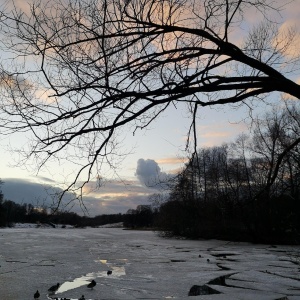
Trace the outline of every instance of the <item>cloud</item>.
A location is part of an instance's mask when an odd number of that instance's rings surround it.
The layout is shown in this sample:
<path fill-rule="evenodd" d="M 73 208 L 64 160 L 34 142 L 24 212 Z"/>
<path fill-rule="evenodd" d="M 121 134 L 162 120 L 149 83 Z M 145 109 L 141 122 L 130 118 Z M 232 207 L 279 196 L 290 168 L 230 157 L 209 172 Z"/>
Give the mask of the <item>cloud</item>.
<path fill-rule="evenodd" d="M 198 127 L 198 131 L 199 135 L 198 134 L 199 142 L 199 146 L 209 147 L 221 145 L 223 143 L 230 142 L 230 140 L 232 140 L 237 137 L 237 135 L 247 130 L 247 127 L 245 123 L 230 124 L 226 123 L 226 124 L 220 122 L 212 124 L 211 124 Z"/>
<path fill-rule="evenodd" d="M 134 194 L 147 194 L 151 192 L 151 189 L 140 185 L 138 181 L 134 180 L 123 180 L 125 181 L 117 180 L 107 180 L 99 187 L 97 187 L 97 183 L 95 181 L 91 181 L 84 186 L 83 190 L 84 194 L 98 198 L 102 198 L 108 196 L 110 197 L 115 196 L 130 196 Z"/>
<path fill-rule="evenodd" d="M 280 27 L 278 31 L 277 37 L 274 39 L 273 43 L 274 47 L 277 47 L 281 53 L 291 59 L 294 58 L 298 58 L 300 54 L 299 46 L 300 40 L 300 32 L 299 28 L 300 26 L 300 22 L 299 18 L 295 19 L 290 19 L 284 22 Z"/>
<path fill-rule="evenodd" d="M 17 0 L 13 1 L 6 1 L 5 6 L 4 6 L 7 10 L 11 10 L 15 8 L 16 8 L 27 14 L 31 13 L 30 12 L 30 5 L 32 5 L 33 1 L 34 0 L 26 0 L 28 1 L 20 0 Z"/>
<path fill-rule="evenodd" d="M 225 131 L 219 131 L 217 132 L 208 132 L 201 134 L 200 133 L 200 137 L 205 138 L 209 138 L 207 139 L 214 138 L 228 138 L 230 134 L 229 132 Z"/>
<path fill-rule="evenodd" d="M 64 198 L 60 207 L 61 210 L 69 210 L 80 215 L 87 213 L 92 217 L 97 215 L 106 214 L 126 213 L 128 209 L 136 208 L 137 205 L 144 204 L 148 204 L 148 197 L 152 192 L 152 189 L 140 186 L 137 182 L 133 182 L 125 184 L 122 182 L 111 182 L 106 184 L 98 189 L 86 189 L 91 193 L 83 195 L 83 202 L 81 203 L 70 193 L 66 193 Z M 17 203 L 22 204 L 26 203 L 36 206 L 41 206 L 50 207 L 56 204 L 57 198 L 54 197 L 63 190 L 48 183 L 51 182 L 46 178 L 42 178 L 44 182 L 48 182 L 42 184 L 23 179 L 11 178 L 1 178 L 5 182 L 1 187 L 5 200 L 11 200 Z M 91 187 L 93 186 L 93 182 L 87 184 Z"/>
<path fill-rule="evenodd" d="M 114 196 L 110 197 L 109 194 L 101 199 L 96 199 L 92 197 L 84 197 L 84 203 L 91 215 L 110 214 L 122 213 L 126 213 L 130 209 L 135 209 L 138 205 L 145 204 L 149 204 L 148 198 L 149 194 L 143 194 L 141 195 L 137 194 L 132 195 L 124 195 Z"/>
<path fill-rule="evenodd" d="M 170 165 L 178 164 L 182 164 L 186 162 L 187 160 L 187 158 L 179 157 L 168 157 L 170 158 L 166 158 L 158 159 L 157 162 L 159 164 L 172 164 Z"/>
<path fill-rule="evenodd" d="M 43 202 L 47 197 L 46 186 L 28 181 L 29 180 L 14 178 L 2 178 L 4 183 L 1 188 L 5 199 L 14 201 L 19 204 L 24 203 L 31 203 L 33 204 L 39 202 L 43 199 Z"/>
<path fill-rule="evenodd" d="M 30 181 L 30 180 L 14 178 L 2 178 L 4 183 L 1 188 L 4 195 L 4 199 L 13 201 L 17 203 L 22 204 L 26 203 L 31 204 L 35 206 L 44 206 L 49 208 L 55 206 L 57 203 L 58 198 L 57 195 L 63 191 L 61 188 L 57 187 L 47 184 L 43 184 Z M 67 193 L 62 200 L 62 207 L 66 206 L 74 197 L 71 193 Z"/>
<path fill-rule="evenodd" d="M 167 187 L 167 183 L 172 176 L 173 175 L 162 172 L 157 162 L 151 159 L 143 160 L 145 159 L 138 159 L 137 164 L 136 172 L 135 174 L 141 184 L 148 187 L 156 189 L 166 189 Z"/>
<path fill-rule="evenodd" d="M 41 181 L 42 182 L 51 184 L 55 184 L 55 181 L 54 180 L 47 177 L 41 176 L 35 176 L 37 177 L 31 177 L 35 179 L 35 178 Z"/>
<path fill-rule="evenodd" d="M 9 90 L 19 90 L 24 91 L 31 88 L 32 86 L 30 82 L 22 76 L 18 75 L 13 75 L 8 72 L 1 70 L 0 73 L 0 87 L 4 87 L 8 89 Z"/>

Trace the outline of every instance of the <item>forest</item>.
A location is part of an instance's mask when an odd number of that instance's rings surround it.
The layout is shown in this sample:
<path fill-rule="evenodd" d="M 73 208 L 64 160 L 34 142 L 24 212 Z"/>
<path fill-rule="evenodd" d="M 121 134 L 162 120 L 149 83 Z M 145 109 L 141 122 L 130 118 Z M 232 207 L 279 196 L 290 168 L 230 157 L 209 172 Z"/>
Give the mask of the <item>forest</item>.
<path fill-rule="evenodd" d="M 286 12 L 298 11 L 294 1 L 250 0 L 141 0 L 137 1 L 117 0 L 112 1 L 102 0 L 33 0 L 25 8 L 9 2 L 0 8 L 0 49 L 4 54 L 0 61 L 0 135 L 6 137 L 29 136 L 26 144 L 16 143 L 12 150 L 19 155 L 18 166 L 30 167 L 40 173 L 52 169 L 53 163 L 68 164 L 72 170 L 57 201 L 57 210 L 52 212 L 25 204 L 20 206 L 2 198 L 0 204 L 1 224 L 5 225 L 19 221 L 72 222 L 78 226 L 95 225 L 120 220 L 129 228 L 150 228 L 168 236 L 181 236 L 189 238 L 212 238 L 272 243 L 300 243 L 300 206 L 299 202 L 300 168 L 300 119 L 299 104 L 300 97 L 299 70 L 300 58 L 298 25 L 292 26 L 292 16 L 283 18 Z M 62 199 L 69 191 L 80 198 L 87 183 L 94 182 L 98 186 L 106 170 L 115 171 L 123 157 L 131 152 L 124 147 L 127 134 L 145 133 L 157 120 L 170 112 L 172 107 L 186 113 L 187 121 L 184 145 L 189 158 L 183 169 L 164 184 L 165 190 L 148 197 L 152 206 L 140 206 L 124 215 L 87 218 L 59 210 Z M 249 120 L 249 133 L 238 136 L 235 141 L 212 147 L 204 147 L 199 142 L 200 122 L 204 108 L 226 108 L 232 111 L 237 108 L 246 108 L 248 116 L 241 116 L 240 121 Z M 258 111 L 264 111 L 266 115 L 256 116 Z M 228 113 L 228 121 L 233 122 Z"/>
<path fill-rule="evenodd" d="M 177 175 L 172 183 L 169 196 L 164 199 L 158 195 L 152 199 L 160 204 L 158 221 L 159 227 L 172 234 L 190 237 L 221 238 L 232 240 L 249 240 L 257 242 L 276 242 L 299 243 L 300 233 L 300 150 L 299 145 L 292 147 L 299 138 L 300 118 L 299 110 L 294 105 L 288 106 L 265 113 L 261 119 L 257 118 L 253 120 L 251 134 L 247 135 L 241 135 L 233 142 L 214 147 L 199 149 L 196 154 L 192 156 L 181 173 Z"/>
<path fill-rule="evenodd" d="M 138 206 L 136 210 L 131 210 L 124 214 L 107 214 L 99 215 L 94 217 L 77 215 L 77 213 L 70 211 L 63 211 L 57 210 L 54 212 L 49 211 L 46 207 L 36 207 L 31 204 L 24 203 L 23 205 L 10 200 L 4 200 L 4 195 L 0 192 L 0 227 L 14 227 L 16 223 L 27 223 L 36 224 L 37 227 L 44 225 L 56 228 L 57 227 L 66 227 L 67 224 L 77 228 L 92 227 L 96 227 L 109 224 L 122 223 L 125 228 L 153 228 L 154 217 L 155 213 L 151 210 L 150 206 Z"/>
<path fill-rule="evenodd" d="M 47 225 L 51 227 L 66 227 L 67 224 L 78 228 L 91 227 L 95 227 L 109 224 L 122 223 L 125 228 L 153 228 L 154 224 L 154 216 L 158 213 L 153 211 L 149 205 L 139 205 L 134 209 L 130 209 L 124 214 L 119 213 L 115 214 L 104 214 L 93 217 L 86 215 L 80 215 L 74 212 L 65 210 L 65 211 L 49 208 L 46 206 L 35 206 L 27 203 L 19 204 L 13 201 L 5 199 L 5 195 L 1 192 L 1 184 L 6 184 L 0 180 L 0 227 L 14 227 L 16 223 L 33 223 L 38 227 L 43 225 Z"/>
<path fill-rule="evenodd" d="M 243 241 L 284 243 L 293 244 L 300 242 L 300 150 L 299 145 L 293 146 L 294 141 L 299 139 L 300 112 L 296 105 L 292 104 L 278 109 L 274 109 L 259 118 L 253 119 L 249 135 L 243 134 L 237 137 L 235 141 L 218 146 L 199 149 L 196 154 L 192 155 L 182 170 L 164 185 L 169 187 L 160 193 L 151 195 L 149 199 L 150 205 L 140 205 L 135 209 L 130 209 L 126 214 L 102 215 L 94 217 L 80 216 L 75 213 L 57 211 L 49 214 L 46 208 L 37 208 L 30 204 L 20 205 L 8 200 L 3 201 L 3 194 L 0 201 L 1 226 L 6 226 L 18 222 L 35 222 L 59 224 L 68 224 L 80 227 L 89 226 L 98 226 L 106 224 L 121 222 L 128 228 L 150 228 L 165 236 L 180 236 L 188 238 L 214 238 Z"/>

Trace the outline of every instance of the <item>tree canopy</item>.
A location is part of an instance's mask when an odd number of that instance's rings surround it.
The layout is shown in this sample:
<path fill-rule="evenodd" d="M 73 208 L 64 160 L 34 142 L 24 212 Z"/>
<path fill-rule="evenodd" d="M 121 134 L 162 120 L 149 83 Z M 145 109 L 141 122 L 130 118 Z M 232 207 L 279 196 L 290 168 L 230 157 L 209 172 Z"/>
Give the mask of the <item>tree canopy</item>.
<path fill-rule="evenodd" d="M 300 149 L 299 144 L 287 152 L 288 146 L 300 137 L 300 129 L 299 106 L 294 105 L 286 109 L 266 113 L 259 119 L 254 119 L 253 130 L 249 136 L 244 134 L 240 136 L 233 142 L 214 147 L 198 149 L 198 155 L 191 158 L 184 169 L 170 183 L 170 193 L 166 199 L 155 197 L 160 201 L 159 212 L 157 222 L 158 226 L 168 234 L 190 237 L 220 238 L 232 240 L 243 240 L 268 243 L 299 243 L 300 239 L 299 231 L 300 227 Z"/>
<path fill-rule="evenodd" d="M 171 106 L 186 104 L 190 113 L 189 140 L 196 144 L 197 136 L 196 127 L 197 111 L 200 107 L 238 103 L 251 106 L 252 101 L 266 101 L 266 97 L 274 91 L 300 100 L 300 87 L 291 76 L 297 72 L 300 55 L 291 54 L 290 46 L 296 33 L 292 28 L 282 33 L 271 14 L 279 14 L 284 7 L 282 3 L 266 0 L 75 0 L 33 1 L 28 12 L 3 7 L 0 13 L 0 21 L 2 36 L 1 48 L 7 56 L 2 62 L 1 79 L 2 94 L 1 109 L 1 133 L 32 131 L 33 141 L 25 155 L 33 157 L 40 167 L 55 156 L 76 161 L 78 172 L 69 187 L 74 187 L 82 174 L 88 180 L 98 175 L 102 162 L 113 163 L 108 158 L 122 150 L 118 138 L 122 130 L 131 130 L 134 134 L 137 130 L 145 128 Z M 262 21 L 251 28 L 244 24 L 244 14 L 253 10 Z M 247 33 L 242 43 L 236 37 L 245 26 Z"/>

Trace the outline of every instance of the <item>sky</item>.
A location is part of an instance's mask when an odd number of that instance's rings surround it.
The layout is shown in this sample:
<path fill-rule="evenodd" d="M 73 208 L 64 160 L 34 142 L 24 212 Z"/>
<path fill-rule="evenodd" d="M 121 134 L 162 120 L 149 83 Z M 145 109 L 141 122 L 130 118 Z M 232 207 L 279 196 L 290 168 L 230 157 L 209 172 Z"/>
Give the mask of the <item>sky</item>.
<path fill-rule="evenodd" d="M 135 134 L 127 133 L 126 137 L 122 142 L 121 147 L 130 153 L 119 163 L 115 173 L 107 172 L 104 176 L 103 185 L 97 189 L 92 181 L 84 190 L 85 194 L 83 200 L 88 212 L 91 216 L 102 214 L 122 213 L 141 204 L 149 204 L 148 198 L 151 194 L 160 192 L 162 187 L 158 184 L 148 184 L 157 178 L 168 178 L 183 168 L 187 155 L 184 150 L 190 121 L 185 108 L 178 106 L 176 110 L 175 106 L 168 110 L 146 130 Z M 12 136 L 0 136 L 0 177 L 4 183 L 2 187 L 4 198 L 20 203 L 31 203 L 37 206 L 43 205 L 48 206 L 56 201 L 55 195 L 62 190 L 68 177 L 73 172 L 66 166 L 61 166 L 57 164 L 49 164 L 45 170 L 39 172 L 29 164 L 25 167 L 20 165 L 18 152 L 13 152 L 12 148 L 19 147 L 25 147 L 28 142 L 27 137 L 21 134 Z M 247 117 L 249 112 L 246 106 L 238 107 L 228 106 L 200 109 L 197 121 L 198 139 L 198 147 L 207 147 L 220 145 L 224 142 L 233 141 L 238 134 L 247 131 L 247 126 L 243 120 Z M 300 0 L 294 0 L 282 13 L 282 20 L 277 14 L 278 22 L 282 23 L 281 29 L 289 25 L 295 25 L 300 37 Z M 67 195 L 62 209 L 75 211 L 80 214 L 84 213 L 79 202 L 68 203 L 72 196 Z M 245 17 L 249 23 L 254 24 L 258 21 L 250 11 Z M 17 7 L 24 9 L 26 1 L 14 1 Z M 233 37 L 237 43 L 242 37 L 237 35 Z M 300 82 L 300 74 L 295 80 Z M 0 0 L 1 4 L 8 1 Z M 257 112 L 262 108 L 258 107 Z"/>

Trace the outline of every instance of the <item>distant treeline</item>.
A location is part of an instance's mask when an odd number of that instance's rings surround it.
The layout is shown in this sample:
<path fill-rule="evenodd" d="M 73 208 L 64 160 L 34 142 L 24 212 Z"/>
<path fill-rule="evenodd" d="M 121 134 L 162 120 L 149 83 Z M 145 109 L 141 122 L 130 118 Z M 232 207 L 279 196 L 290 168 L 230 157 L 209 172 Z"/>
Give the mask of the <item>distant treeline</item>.
<path fill-rule="evenodd" d="M 151 227 L 153 226 L 154 214 L 149 206 L 145 206 L 141 205 L 134 209 L 129 210 L 127 214 L 117 214 L 101 215 L 93 217 L 81 216 L 73 212 L 63 211 L 58 211 L 52 214 L 45 208 L 35 207 L 31 204 L 18 204 L 10 200 L 3 200 L 3 195 L 0 191 L 0 227 L 12 227 L 16 223 L 25 223 L 48 224 L 55 226 L 58 224 L 63 225 L 71 225 L 77 227 L 84 227 L 89 226 L 93 227 L 122 222 L 125 227 L 132 228 L 140 228 Z"/>
<path fill-rule="evenodd" d="M 246 241 L 278 243 L 300 243 L 300 114 L 294 105 L 283 110 L 266 114 L 263 119 L 253 120 L 251 136 L 242 135 L 237 138 L 235 142 L 223 144 L 222 146 L 199 149 L 190 159 L 183 170 L 169 183 L 170 190 L 166 198 L 160 195 L 152 196 L 153 202 L 158 203 L 159 211 L 156 226 L 163 230 L 166 234 L 182 236 L 193 238 L 213 238 Z"/>
<path fill-rule="evenodd" d="M 165 191 L 159 194 L 153 194 L 149 199 L 152 205 L 141 205 L 125 214 L 102 215 L 92 218 L 81 216 L 71 212 L 58 212 L 54 214 L 48 214 L 46 210 L 36 208 L 29 204 L 20 205 L 10 201 L 3 201 L 3 195 L 0 195 L 0 226 L 6 226 L 15 222 L 35 222 L 61 224 L 68 224 L 81 227 L 86 226 L 98 226 L 112 223 L 123 222 L 124 226 L 130 228 L 152 228 L 167 236 L 181 236 L 189 238 L 210 238 L 267 243 L 300 244 L 300 113 L 295 105 L 282 110 L 266 114 L 263 119 L 253 120 L 251 136 L 241 135 L 234 142 L 223 144 L 222 146 L 199 149 L 188 161 L 182 171 L 167 182 L 158 182 L 165 187 Z"/>

